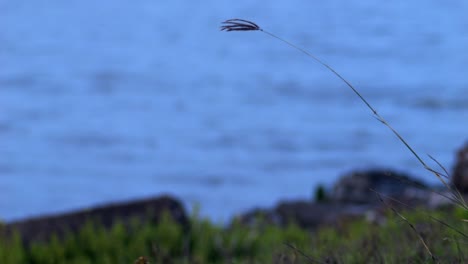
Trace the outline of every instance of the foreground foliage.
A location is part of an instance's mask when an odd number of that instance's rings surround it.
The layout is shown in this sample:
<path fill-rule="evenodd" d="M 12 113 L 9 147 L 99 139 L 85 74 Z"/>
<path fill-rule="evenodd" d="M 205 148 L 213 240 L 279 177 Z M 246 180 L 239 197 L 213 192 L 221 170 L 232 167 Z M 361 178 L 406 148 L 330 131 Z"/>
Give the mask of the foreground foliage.
<path fill-rule="evenodd" d="M 388 211 L 384 224 L 372 224 L 362 220 L 348 220 L 332 226 L 322 227 L 314 231 L 302 229 L 292 224 L 283 228 L 263 223 L 260 218 L 255 227 L 247 227 L 236 223 L 226 229 L 194 216 L 189 227 L 183 227 L 173 222 L 169 217 L 165 217 L 157 224 L 143 224 L 135 223 L 129 226 L 118 224 L 107 230 L 102 227 L 90 223 L 77 234 L 69 234 L 64 240 L 53 236 L 48 243 L 34 243 L 29 246 L 24 246 L 18 236 L 0 239 L 0 263 L 134 263 L 140 256 L 144 256 L 151 263 L 409 263 L 420 263 L 433 262 L 413 229 L 407 223 Z M 468 240 L 462 235 L 468 233 L 468 224 L 460 220 L 468 218 L 464 210 L 447 210 L 428 213 L 422 210 L 403 213 L 421 235 L 439 262 L 446 263 L 468 263 Z M 439 223 L 432 218 L 442 219 L 444 224 Z"/>

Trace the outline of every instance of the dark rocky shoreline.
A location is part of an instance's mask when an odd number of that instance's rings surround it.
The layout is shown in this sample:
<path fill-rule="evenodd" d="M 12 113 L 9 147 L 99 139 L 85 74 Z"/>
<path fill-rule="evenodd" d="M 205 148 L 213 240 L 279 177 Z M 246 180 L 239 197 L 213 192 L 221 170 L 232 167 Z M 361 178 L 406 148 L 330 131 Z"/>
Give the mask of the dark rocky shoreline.
<path fill-rule="evenodd" d="M 140 223 L 158 221 L 164 213 L 168 213 L 173 220 L 187 227 L 189 223 L 189 219 L 181 202 L 174 198 L 169 196 L 160 196 L 158 197 L 121 203 L 114 203 L 66 213 L 32 218 L 9 223 L 0 228 L 0 232 L 8 236 L 12 235 L 15 231 L 18 232 L 22 240 L 27 244 L 36 241 L 45 241 L 51 238 L 51 235 L 54 234 L 61 238 L 65 237 L 68 233 L 76 233 L 89 222 L 101 225 L 105 228 L 110 229 L 115 223 L 121 223 L 128 226 L 136 222 Z"/>
<path fill-rule="evenodd" d="M 274 208 L 257 208 L 236 216 L 231 220 L 245 225 L 255 226 L 259 218 L 269 223 L 283 226 L 292 221 L 304 228 L 313 229 L 323 225 L 337 224 L 341 221 L 354 218 L 364 218 L 371 222 L 378 223 L 385 221 L 383 213 L 389 206 L 400 209 L 405 209 L 417 207 L 432 209 L 453 204 L 443 195 L 451 195 L 447 189 L 430 187 L 406 174 L 389 170 L 380 170 L 358 171 L 344 175 L 335 184 L 331 192 L 323 194 L 322 201 L 303 200 L 291 201 L 280 201 Z M 9 236 L 16 230 L 26 244 L 36 241 L 44 241 L 50 239 L 52 234 L 56 234 L 60 238 L 71 232 L 76 232 L 90 221 L 109 228 L 118 222 L 127 225 L 137 222 L 158 222 L 166 211 L 179 224 L 188 229 L 190 225 L 188 215 L 183 205 L 177 198 L 165 195 L 157 197 L 120 203 L 114 203 L 57 215 L 46 216 L 22 220 L 9 223 L 0 226 L 0 234 Z M 468 144 L 458 152 L 456 165 L 452 173 L 452 182 L 465 196 L 465 201 L 468 194 Z"/>

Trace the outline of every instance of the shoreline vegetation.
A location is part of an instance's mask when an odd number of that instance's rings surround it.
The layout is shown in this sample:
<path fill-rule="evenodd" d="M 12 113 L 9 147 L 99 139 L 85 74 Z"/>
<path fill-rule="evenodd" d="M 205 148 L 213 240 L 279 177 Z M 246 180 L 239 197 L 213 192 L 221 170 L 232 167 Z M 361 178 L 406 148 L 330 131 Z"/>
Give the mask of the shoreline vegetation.
<path fill-rule="evenodd" d="M 104 205 L 62 214 L 31 218 L 4 224 L 0 228 L 0 263 L 400 263 L 417 262 L 467 263 L 468 225 L 461 220 L 468 219 L 468 212 L 456 206 L 449 200 L 432 191 L 434 188 L 401 172 L 374 169 L 345 174 L 328 190 L 319 185 L 310 200 L 281 201 L 272 208 L 259 208 L 244 212 L 234 217 L 225 225 L 216 224 L 199 216 L 196 209 L 191 216 L 176 197 L 164 196 Z M 468 149 L 468 145 L 459 151 L 454 173 L 467 164 L 467 160 L 460 159 Z M 393 210 L 404 215 L 407 222 L 403 221 Z M 435 259 L 428 255 L 425 245 L 432 251 Z M 419 243 L 418 233 L 423 238 L 425 244 Z M 415 228 L 416 232 L 408 224 Z"/>
<path fill-rule="evenodd" d="M 220 226 L 200 217 L 196 211 L 189 216 L 178 198 L 165 196 L 119 204 L 113 204 L 55 216 L 48 216 L 0 225 L 0 263 L 239 263 L 468 263 L 468 207 L 466 200 L 468 193 L 468 144 L 459 151 L 456 165 L 452 174 L 434 158 L 429 156 L 437 166 L 437 170 L 429 166 L 409 144 L 375 109 L 352 85 L 331 67 L 301 48 L 263 29 L 251 21 L 240 19 L 230 19 L 222 23 L 221 31 L 260 31 L 298 50 L 328 69 L 339 78 L 354 92 L 380 123 L 389 128 L 425 169 L 441 181 L 441 188 L 430 187 L 406 174 L 389 170 L 379 170 L 357 171 L 343 176 L 328 193 L 321 185 L 315 191 L 315 200 L 283 201 L 273 208 L 252 210 L 235 217 L 227 226 Z"/>

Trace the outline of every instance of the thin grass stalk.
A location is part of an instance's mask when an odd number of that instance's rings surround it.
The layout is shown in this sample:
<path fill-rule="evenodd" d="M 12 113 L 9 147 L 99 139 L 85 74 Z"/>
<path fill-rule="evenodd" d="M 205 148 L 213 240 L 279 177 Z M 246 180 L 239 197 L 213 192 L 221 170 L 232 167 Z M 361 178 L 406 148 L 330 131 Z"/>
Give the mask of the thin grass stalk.
<path fill-rule="evenodd" d="M 435 162 L 444 172 L 445 174 L 440 173 L 439 174 L 444 177 L 448 180 L 450 180 L 448 174 L 449 176 L 449 173 L 447 169 L 435 158 L 429 154 L 428 153 L 429 158 Z M 466 202 L 464 200 L 463 196 L 458 189 L 454 188 L 450 189 L 453 191 L 452 193 L 454 197 L 458 196 L 458 198 L 462 201 L 462 205 L 466 208 L 464 209 L 468 209 L 467 206 Z M 433 171 L 433 173 L 438 173 L 438 172 Z M 453 193 L 454 191 L 456 194 L 456 195 Z"/>
<path fill-rule="evenodd" d="M 293 245 L 289 243 L 284 243 L 284 245 L 285 245 L 301 255 L 305 258 L 311 263 L 325 264 L 325 262 L 322 262 L 314 259 L 303 252 Z"/>
<path fill-rule="evenodd" d="M 455 242 L 457 246 L 458 255 L 459 263 L 463 263 L 462 262 L 464 259 L 465 258 L 463 252 L 460 247 L 460 242 L 456 240 L 455 241 Z"/>
<path fill-rule="evenodd" d="M 447 179 L 449 180 L 449 173 L 445 167 L 446 166 L 444 166 L 435 158 L 429 154 L 428 153 L 429 158 L 435 162 L 444 172 L 446 174 L 440 174 L 443 176 Z"/>
<path fill-rule="evenodd" d="M 435 217 L 428 213 L 423 213 L 434 221 L 448 228 L 457 233 L 463 237 L 468 239 L 468 235 L 451 225 Z M 389 196 L 383 194 L 373 189 L 369 189 L 373 192 L 379 197 L 382 202 L 382 197 L 391 201 L 399 204 L 409 209 L 416 209 L 411 206 L 407 204 L 402 202 L 399 200 Z"/>
<path fill-rule="evenodd" d="M 447 241 L 456 242 L 460 244 L 468 245 L 468 242 L 466 241 L 460 240 L 458 239 L 445 237 L 443 240 Z"/>
<path fill-rule="evenodd" d="M 435 255 L 433 254 L 428 245 L 422 236 L 411 222 L 405 217 L 400 213 L 393 207 L 386 203 L 380 195 L 378 192 L 377 195 L 381 202 L 391 209 L 391 210 L 405 222 L 409 225 L 409 226 L 414 232 L 417 236 L 423 246 L 434 262 L 439 263 L 439 262 Z"/>
<path fill-rule="evenodd" d="M 260 31 L 284 43 L 306 55 L 325 67 L 341 80 L 353 91 L 372 113 L 375 118 L 392 131 L 395 136 L 400 140 L 426 170 L 434 174 L 451 193 L 453 197 L 453 201 L 459 206 L 468 211 L 468 205 L 464 200 L 463 196 L 458 191 L 454 191 L 443 178 L 442 174 L 431 168 L 399 133 L 392 127 L 360 93 L 354 86 L 330 66 L 312 54 L 296 45 L 262 28 L 255 23 L 244 19 L 230 19 L 223 22 L 221 28 L 222 31 Z"/>

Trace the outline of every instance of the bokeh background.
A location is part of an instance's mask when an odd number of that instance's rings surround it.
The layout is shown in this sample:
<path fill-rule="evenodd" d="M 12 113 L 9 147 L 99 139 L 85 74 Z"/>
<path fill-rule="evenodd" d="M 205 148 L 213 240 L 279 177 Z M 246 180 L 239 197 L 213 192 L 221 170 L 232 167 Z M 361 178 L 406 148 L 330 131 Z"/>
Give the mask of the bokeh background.
<path fill-rule="evenodd" d="M 468 138 L 468 2 L 461 0 L 372 1 L 368 0 L 328 1 L 260 1 L 114 0 L 46 1 L 0 0 L 0 219 L 9 220 L 85 207 L 102 203 L 158 195 L 163 193 L 177 195 L 188 207 L 199 203 L 202 214 L 218 222 L 251 207 L 272 205 L 281 199 L 310 198 L 317 184 L 329 186 L 342 174 L 356 169 L 389 168 L 410 173 L 431 184 L 437 180 L 425 171 L 389 130 L 374 119 L 369 111 L 343 83 L 324 68 L 295 50 L 260 32 L 219 32 L 220 21 L 235 17 L 253 20 L 266 29 L 308 50 L 332 66 L 359 89 L 377 109 L 421 154 L 430 153 L 449 168 L 453 165 L 455 152 Z"/>

